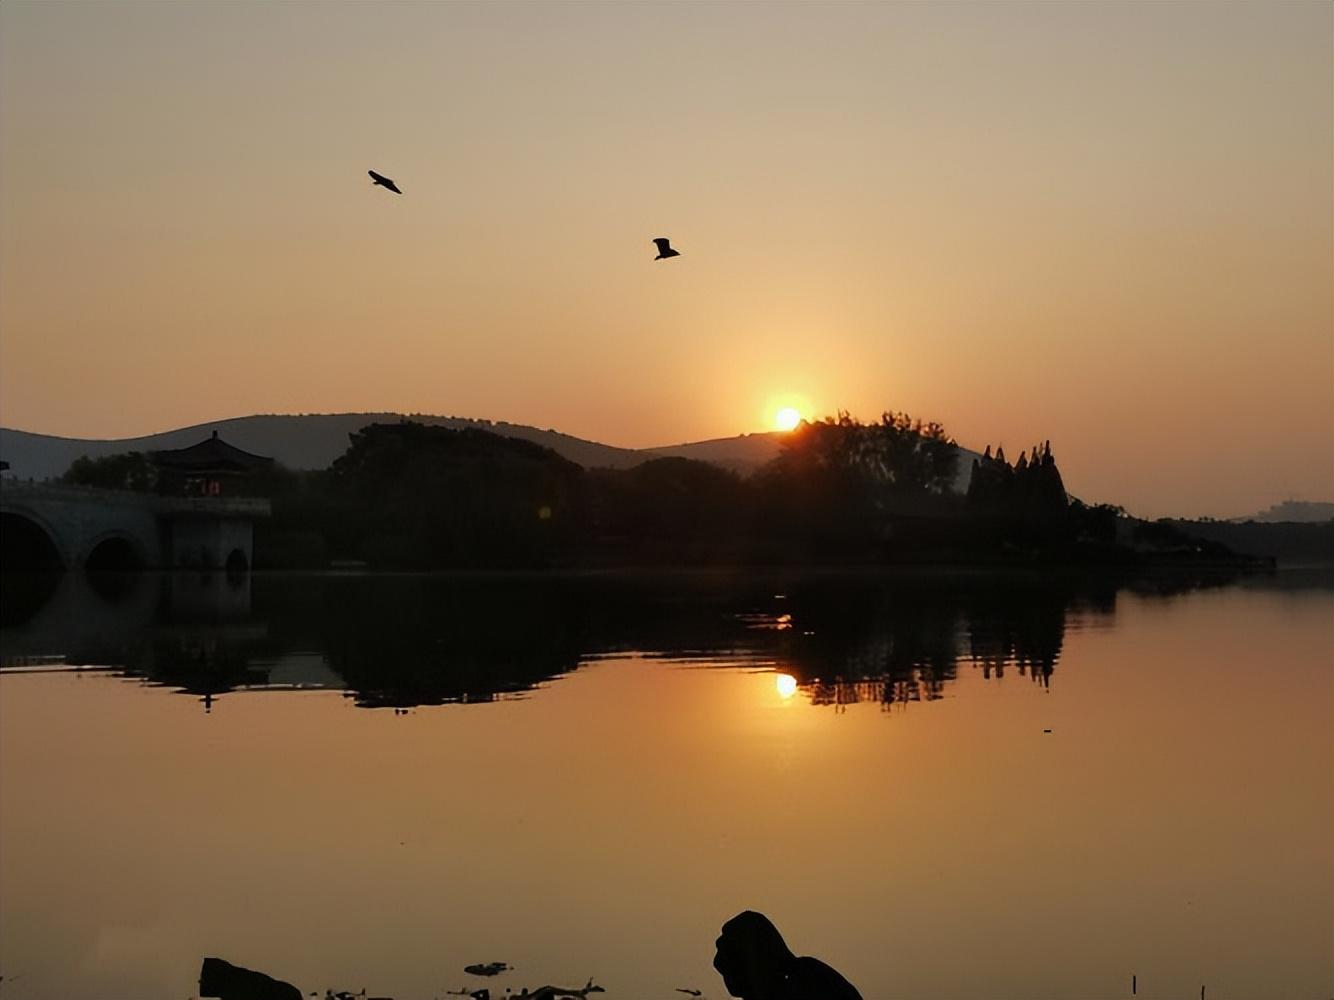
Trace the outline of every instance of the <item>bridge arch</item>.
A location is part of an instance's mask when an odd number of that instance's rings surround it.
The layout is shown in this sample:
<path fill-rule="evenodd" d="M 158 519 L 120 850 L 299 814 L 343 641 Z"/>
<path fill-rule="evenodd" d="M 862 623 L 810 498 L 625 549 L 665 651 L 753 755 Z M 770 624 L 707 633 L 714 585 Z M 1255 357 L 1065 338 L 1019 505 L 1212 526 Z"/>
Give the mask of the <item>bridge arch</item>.
<path fill-rule="evenodd" d="M 84 568 L 91 559 L 93 569 L 122 570 L 140 568 L 223 568 L 235 551 L 249 564 L 253 562 L 253 520 L 271 514 L 267 499 L 173 497 L 52 484 L 21 483 L 6 480 L 0 496 L 0 511 L 26 519 L 9 522 L 14 528 L 0 546 L 7 566 L 34 562 L 71 569 Z M 42 539 L 49 540 L 59 557 L 54 560 Z"/>
<path fill-rule="evenodd" d="M 135 572 L 145 568 L 149 561 L 141 541 L 128 532 L 121 530 L 110 530 L 102 533 L 87 541 L 81 562 L 85 570 L 91 572 Z"/>
<path fill-rule="evenodd" d="M 0 509 L 0 564 L 5 570 L 26 571 L 58 571 L 66 568 L 67 555 L 61 551 L 57 541 L 59 536 L 45 519 L 27 509 L 6 506 Z"/>

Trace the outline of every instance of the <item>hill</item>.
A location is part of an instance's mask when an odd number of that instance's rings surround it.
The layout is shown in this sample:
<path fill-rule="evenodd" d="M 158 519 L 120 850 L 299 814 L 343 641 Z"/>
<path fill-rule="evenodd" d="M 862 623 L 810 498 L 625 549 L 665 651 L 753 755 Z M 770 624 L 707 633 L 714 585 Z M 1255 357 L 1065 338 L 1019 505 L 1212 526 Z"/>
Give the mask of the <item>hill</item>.
<path fill-rule="evenodd" d="M 645 458 L 668 457 L 682 457 L 711 463 L 742 474 L 748 473 L 772 460 L 780 452 L 782 435 L 776 432 L 761 432 L 728 438 L 714 439 L 698 442 L 644 449 L 640 454 Z"/>
<path fill-rule="evenodd" d="M 1334 520 L 1334 502 L 1318 502 L 1289 500 L 1274 505 L 1266 510 L 1249 516 L 1231 519 L 1233 523 L 1257 522 L 1262 523 L 1320 523 Z"/>
<path fill-rule="evenodd" d="M 59 437 L 0 427 L 0 458 L 9 463 L 11 476 L 39 480 L 61 476 L 81 455 L 93 458 L 130 451 L 150 451 L 189 447 L 216 430 L 225 440 L 244 450 L 274 458 L 283 465 L 298 470 L 326 468 L 347 450 L 350 434 L 369 424 L 391 422 L 407 418 L 420 423 L 458 429 L 473 428 L 537 443 L 586 468 L 627 469 L 657 457 L 681 457 L 705 461 L 746 475 L 778 454 L 783 436 L 779 433 L 758 433 L 644 449 L 621 448 L 531 426 L 452 416 L 386 413 L 347 413 L 339 414 L 258 415 L 219 420 L 135 438 L 101 440 Z M 960 448 L 958 489 L 965 489 L 974 452 Z"/>
<path fill-rule="evenodd" d="M 1194 537 L 1223 544 L 1237 553 L 1272 558 L 1285 565 L 1334 565 L 1334 519 L 1317 522 L 1284 521 L 1268 522 L 1253 520 L 1239 523 L 1227 521 L 1164 519 L 1157 523 L 1170 526 Z"/>
<path fill-rule="evenodd" d="M 396 422 L 405 415 L 393 413 L 348 413 L 340 414 L 261 415 L 224 419 L 134 438 L 104 440 L 65 438 L 0 427 L 0 457 L 9 462 L 12 475 L 40 480 L 60 476 L 79 456 L 97 457 L 129 451 L 149 451 L 188 447 L 216 431 L 228 442 L 247 451 L 272 457 L 286 467 L 299 470 L 326 468 L 348 449 L 349 435 L 372 423 Z M 627 468 L 644 460 L 645 456 L 635 450 L 617 448 L 530 426 L 455 417 L 411 415 L 416 422 L 455 429 L 476 428 L 540 444 L 585 467 Z"/>

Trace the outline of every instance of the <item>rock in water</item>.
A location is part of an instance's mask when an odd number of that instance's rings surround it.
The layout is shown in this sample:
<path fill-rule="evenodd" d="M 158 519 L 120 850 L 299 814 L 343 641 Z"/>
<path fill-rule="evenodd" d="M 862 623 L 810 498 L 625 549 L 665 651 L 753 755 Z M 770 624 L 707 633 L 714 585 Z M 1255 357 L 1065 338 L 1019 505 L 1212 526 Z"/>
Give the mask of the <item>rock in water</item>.
<path fill-rule="evenodd" d="M 217 958 L 207 957 L 203 960 L 199 981 L 199 996 L 221 1000 L 302 1000 L 302 994 L 295 986 L 262 973 L 236 966 Z"/>
<path fill-rule="evenodd" d="M 722 976 L 729 994 L 742 1000 L 863 1000 L 857 990 L 835 970 L 817 959 L 793 955 L 774 925 L 762 913 L 746 910 L 726 922 L 716 943 L 715 968 Z"/>

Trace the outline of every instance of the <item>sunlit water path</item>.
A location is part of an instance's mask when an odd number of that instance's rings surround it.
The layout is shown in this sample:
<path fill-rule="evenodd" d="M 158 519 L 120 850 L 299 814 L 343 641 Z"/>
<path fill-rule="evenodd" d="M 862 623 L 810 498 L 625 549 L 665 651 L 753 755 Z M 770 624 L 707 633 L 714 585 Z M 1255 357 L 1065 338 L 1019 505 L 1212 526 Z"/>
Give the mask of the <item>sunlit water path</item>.
<path fill-rule="evenodd" d="M 203 955 L 217 955 L 316 991 L 348 989 L 411 1000 L 479 984 L 462 966 L 499 959 L 517 968 L 490 988 L 600 982 L 609 1000 L 681 997 L 678 987 L 726 996 L 710 964 L 717 927 L 743 907 L 768 912 L 795 948 L 838 967 L 867 997 L 1128 997 L 1133 974 L 1141 997 L 1330 997 L 1334 982 L 1334 589 L 1275 581 L 1161 593 L 1075 583 L 928 580 L 658 581 L 649 586 L 263 577 L 242 588 L 149 578 L 103 607 L 71 580 L 32 616 L 5 629 L 0 649 L 10 670 L 0 679 L 0 973 L 3 998 L 189 997 Z M 115 671 L 51 669 L 93 660 Z"/>

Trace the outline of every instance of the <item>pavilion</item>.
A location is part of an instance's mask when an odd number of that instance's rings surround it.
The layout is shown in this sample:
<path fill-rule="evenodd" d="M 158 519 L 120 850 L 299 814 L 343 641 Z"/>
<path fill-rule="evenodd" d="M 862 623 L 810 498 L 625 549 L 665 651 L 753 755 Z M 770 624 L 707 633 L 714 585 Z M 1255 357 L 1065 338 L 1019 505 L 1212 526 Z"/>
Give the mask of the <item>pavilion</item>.
<path fill-rule="evenodd" d="M 234 483 L 246 476 L 272 468 L 274 459 L 249 453 L 222 440 L 215 429 L 210 437 L 192 446 L 180 449 L 153 451 L 150 456 L 159 472 L 159 492 L 174 495 L 199 496 L 220 496 L 224 493 L 223 483 L 230 480 Z"/>

